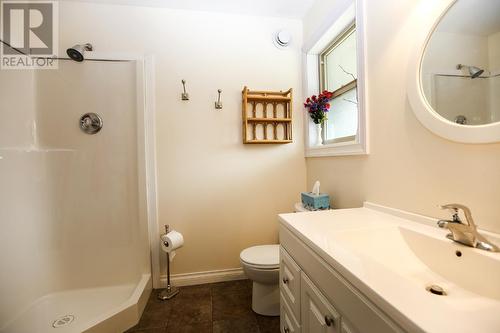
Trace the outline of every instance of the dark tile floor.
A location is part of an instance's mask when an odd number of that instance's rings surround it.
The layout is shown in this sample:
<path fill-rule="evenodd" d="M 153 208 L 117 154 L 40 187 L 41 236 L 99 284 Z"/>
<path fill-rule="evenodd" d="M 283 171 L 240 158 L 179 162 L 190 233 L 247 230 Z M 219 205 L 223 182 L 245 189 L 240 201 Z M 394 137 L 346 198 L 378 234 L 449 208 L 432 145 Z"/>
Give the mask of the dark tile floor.
<path fill-rule="evenodd" d="M 126 332 L 128 333 L 182 333 L 186 332 L 207 333 L 279 333 L 279 317 L 268 317 L 255 314 L 251 308 L 252 283 L 248 280 L 235 281 L 184 287 L 180 288 L 180 293 L 171 300 L 162 302 L 157 299 L 158 290 L 153 291 L 140 321 L 136 326 Z"/>

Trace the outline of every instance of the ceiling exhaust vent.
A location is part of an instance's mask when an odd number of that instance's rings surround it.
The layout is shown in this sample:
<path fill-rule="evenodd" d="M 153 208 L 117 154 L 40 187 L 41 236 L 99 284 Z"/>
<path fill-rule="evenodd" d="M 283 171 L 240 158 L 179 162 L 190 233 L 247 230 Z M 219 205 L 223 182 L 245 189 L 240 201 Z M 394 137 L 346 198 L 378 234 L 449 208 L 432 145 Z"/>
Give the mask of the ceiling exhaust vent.
<path fill-rule="evenodd" d="M 279 31 L 275 33 L 273 37 L 273 41 L 276 47 L 283 49 L 287 48 L 291 43 L 292 39 L 292 37 L 289 31 L 285 30 L 279 30 Z"/>

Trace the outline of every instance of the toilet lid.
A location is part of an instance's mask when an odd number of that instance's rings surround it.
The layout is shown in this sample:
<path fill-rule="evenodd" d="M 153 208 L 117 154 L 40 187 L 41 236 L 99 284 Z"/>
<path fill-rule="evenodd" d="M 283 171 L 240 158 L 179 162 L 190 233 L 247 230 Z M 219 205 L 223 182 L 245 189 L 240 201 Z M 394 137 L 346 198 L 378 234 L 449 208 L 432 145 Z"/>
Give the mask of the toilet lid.
<path fill-rule="evenodd" d="M 240 255 L 240 259 L 244 262 L 256 266 L 279 266 L 279 245 L 261 245 L 248 248 L 242 251 Z"/>

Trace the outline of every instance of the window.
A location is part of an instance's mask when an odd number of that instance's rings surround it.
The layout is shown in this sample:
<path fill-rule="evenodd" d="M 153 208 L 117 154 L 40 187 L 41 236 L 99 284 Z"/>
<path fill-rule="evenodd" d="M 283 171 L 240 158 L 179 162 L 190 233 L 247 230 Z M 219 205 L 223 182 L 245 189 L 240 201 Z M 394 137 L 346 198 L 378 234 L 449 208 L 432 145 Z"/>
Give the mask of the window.
<path fill-rule="evenodd" d="M 365 49 L 364 1 L 345 0 L 337 12 L 327 16 L 318 23 L 318 29 L 304 41 L 304 88 L 305 96 L 317 95 L 319 91 L 326 90 L 333 92 L 333 97 L 330 101 L 331 108 L 327 116 L 328 120 L 323 124 L 322 137 L 322 144 L 318 144 L 318 128 L 310 118 L 308 112 L 304 112 L 306 141 L 305 146 L 305 157 L 360 155 L 369 154 L 368 117 L 369 112 L 366 101 L 367 88 L 366 84 Z"/>
<path fill-rule="evenodd" d="M 339 36 L 319 54 L 321 91 L 326 90 L 333 92 L 333 97 L 330 102 L 331 106 L 327 121 L 323 124 L 323 140 L 325 144 L 354 141 L 356 137 L 358 129 L 357 64 L 357 53 L 356 28 L 353 24 Z"/>

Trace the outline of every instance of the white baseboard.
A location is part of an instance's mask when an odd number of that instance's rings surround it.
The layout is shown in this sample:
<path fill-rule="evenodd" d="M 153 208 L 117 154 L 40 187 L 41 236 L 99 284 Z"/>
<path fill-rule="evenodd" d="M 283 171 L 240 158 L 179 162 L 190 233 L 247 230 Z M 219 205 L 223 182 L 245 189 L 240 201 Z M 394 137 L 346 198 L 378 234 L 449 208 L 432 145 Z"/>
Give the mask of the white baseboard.
<path fill-rule="evenodd" d="M 243 268 L 234 268 L 232 269 L 214 270 L 212 271 L 198 272 L 179 274 L 173 274 L 171 277 L 171 284 L 177 286 L 186 286 L 202 284 L 221 282 L 229 281 L 246 279 L 246 277 L 242 269 Z M 163 274 L 160 278 L 160 287 L 165 288 L 167 284 L 167 276 Z"/>

